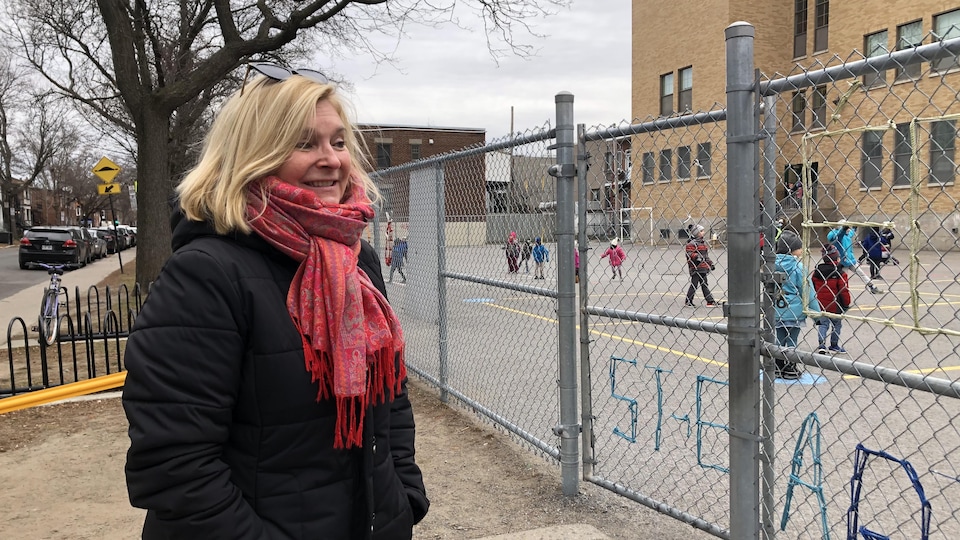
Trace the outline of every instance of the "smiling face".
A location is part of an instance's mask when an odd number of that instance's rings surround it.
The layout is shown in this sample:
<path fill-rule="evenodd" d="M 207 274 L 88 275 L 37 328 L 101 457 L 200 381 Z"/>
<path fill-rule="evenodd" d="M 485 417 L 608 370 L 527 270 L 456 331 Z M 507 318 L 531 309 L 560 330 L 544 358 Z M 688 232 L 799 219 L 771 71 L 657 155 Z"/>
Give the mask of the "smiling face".
<path fill-rule="evenodd" d="M 296 147 L 276 172 L 276 176 L 286 183 L 313 191 L 325 204 L 337 204 L 343 202 L 352 182 L 352 159 L 346 143 L 346 130 L 341 118 L 332 104 L 325 99 L 317 103 L 315 116 L 308 122 Z"/>

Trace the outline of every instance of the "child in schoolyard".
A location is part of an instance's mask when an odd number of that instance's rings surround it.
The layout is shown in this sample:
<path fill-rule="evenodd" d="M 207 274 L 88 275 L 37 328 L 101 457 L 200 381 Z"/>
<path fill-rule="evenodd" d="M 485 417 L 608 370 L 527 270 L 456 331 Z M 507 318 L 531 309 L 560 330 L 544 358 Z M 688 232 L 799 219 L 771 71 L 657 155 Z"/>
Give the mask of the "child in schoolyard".
<path fill-rule="evenodd" d="M 521 261 L 524 263 L 525 273 L 529 273 L 529 262 L 532 252 L 532 247 L 529 238 L 525 238 L 521 247 Z"/>
<path fill-rule="evenodd" d="M 578 246 L 575 244 L 574 254 L 575 268 L 575 283 L 579 283 L 579 279 L 580 259 Z"/>
<path fill-rule="evenodd" d="M 840 254 L 842 267 L 852 269 L 864 282 L 868 291 L 874 294 L 881 294 L 883 291 L 873 283 L 873 279 L 867 276 L 853 252 L 853 242 L 857 232 L 857 228 L 849 225 L 845 219 L 839 221 L 837 226 L 829 231 L 827 235 L 827 240 L 835 246 Z"/>
<path fill-rule="evenodd" d="M 532 255 L 535 265 L 535 275 L 534 279 L 545 279 L 544 274 L 544 263 L 549 261 L 549 251 L 542 243 L 540 237 L 535 237 L 535 244 L 532 249 Z"/>
<path fill-rule="evenodd" d="M 835 246 L 829 244 L 822 249 L 823 256 L 821 263 L 816 267 L 811 276 L 812 283 L 819 303 L 823 312 L 839 315 L 847 311 L 851 304 L 851 297 L 848 286 L 848 278 L 841 264 L 840 255 Z M 831 353 L 840 354 L 847 352 L 840 343 L 840 337 L 842 326 L 842 318 L 836 317 L 823 316 L 818 318 L 817 323 L 819 344 L 817 352 L 823 354 Z M 828 331 L 830 336 L 828 349 L 827 339 Z M 832 332 L 829 331 L 832 325 Z"/>
<path fill-rule="evenodd" d="M 613 238 L 610 242 L 610 246 L 605 250 L 601 256 L 601 258 L 605 258 L 609 257 L 609 263 L 612 273 L 611 281 L 619 275 L 620 280 L 623 281 L 623 276 L 621 266 L 626 257 L 624 250 L 619 244 L 618 238 Z"/>
<path fill-rule="evenodd" d="M 880 273 L 881 267 L 890 261 L 891 253 L 890 246 L 895 234 L 888 228 L 871 227 L 864 239 L 860 242 L 863 252 L 859 260 L 867 259 L 870 267 L 870 276 L 871 280 L 883 279 Z"/>
<path fill-rule="evenodd" d="M 515 231 L 510 231 L 507 242 L 504 248 L 508 265 L 508 273 L 517 273 L 519 268 L 519 264 L 518 260 L 520 255 L 520 250 L 517 239 L 517 235 Z"/>
<path fill-rule="evenodd" d="M 805 325 L 806 317 L 804 310 L 805 304 L 810 311 L 821 311 L 812 285 L 803 268 L 800 258 L 802 251 L 802 241 L 796 233 L 785 229 L 777 242 L 777 251 L 775 263 L 776 271 L 785 275 L 780 287 L 778 296 L 774 302 L 775 311 L 776 343 L 783 347 L 796 348 L 801 328 Z M 777 378 L 791 380 L 799 379 L 802 374 L 795 363 L 777 359 L 775 373 Z M 803 290 L 806 279 L 808 292 L 804 302 Z"/>
<path fill-rule="evenodd" d="M 685 247 L 685 254 L 691 281 L 686 294 L 685 306 L 694 306 L 693 300 L 697 287 L 701 288 L 708 307 L 715 307 L 716 303 L 708 284 L 708 274 L 715 269 L 714 263 L 710 258 L 708 252 L 708 246 L 704 238 L 705 228 L 701 225 L 696 225 L 691 228 L 690 237 Z"/>
<path fill-rule="evenodd" d="M 405 284 L 406 280 L 403 270 L 404 261 L 407 256 L 408 246 L 406 238 L 400 238 L 394 244 L 390 264 L 390 270 L 388 282 L 393 283 L 393 272 L 397 271 Z"/>

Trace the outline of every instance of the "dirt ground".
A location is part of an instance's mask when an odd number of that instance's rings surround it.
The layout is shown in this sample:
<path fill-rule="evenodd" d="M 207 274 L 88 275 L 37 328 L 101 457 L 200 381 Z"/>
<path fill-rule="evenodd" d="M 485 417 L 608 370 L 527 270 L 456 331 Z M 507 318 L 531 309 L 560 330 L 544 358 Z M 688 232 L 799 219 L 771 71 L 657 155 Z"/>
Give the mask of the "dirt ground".
<path fill-rule="evenodd" d="M 417 459 L 422 468 L 432 506 L 426 519 L 415 528 L 415 539 L 471 539 L 562 524 L 579 523 L 591 524 L 613 539 L 657 538 L 690 540 L 713 537 L 586 482 L 581 484 L 579 497 L 567 498 L 561 494 L 559 468 L 537 457 L 486 424 L 439 401 L 432 390 L 414 382 L 410 390 L 417 423 Z M 118 397 L 100 397 L 92 400 L 62 403 L 0 415 L 0 516 L 0 527 L 4 537 L 30 539 L 125 539 L 138 538 L 143 512 L 128 505 L 123 476 L 124 457 L 127 446 L 126 423 Z"/>

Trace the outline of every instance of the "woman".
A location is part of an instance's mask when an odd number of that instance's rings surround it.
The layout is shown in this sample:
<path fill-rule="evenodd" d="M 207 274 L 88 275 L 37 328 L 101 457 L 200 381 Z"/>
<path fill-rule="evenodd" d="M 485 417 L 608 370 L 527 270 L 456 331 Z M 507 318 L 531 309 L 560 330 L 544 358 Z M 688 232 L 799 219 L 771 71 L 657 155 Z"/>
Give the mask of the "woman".
<path fill-rule="evenodd" d="M 414 460 L 414 420 L 406 389 L 402 331 L 386 299 L 377 253 L 359 237 L 373 213 L 367 193 L 377 194 L 363 168 L 359 143 L 336 90 L 318 72 L 291 72 L 273 65 L 250 66 L 261 74 L 228 100 L 208 133 L 200 160 L 178 188 L 181 215 L 174 217 L 173 253 L 153 287 L 127 343 L 125 359 L 128 372 L 123 398 L 131 442 L 125 469 L 131 504 L 147 509 L 143 538 L 408 539 L 429 508 L 420 470 Z"/>

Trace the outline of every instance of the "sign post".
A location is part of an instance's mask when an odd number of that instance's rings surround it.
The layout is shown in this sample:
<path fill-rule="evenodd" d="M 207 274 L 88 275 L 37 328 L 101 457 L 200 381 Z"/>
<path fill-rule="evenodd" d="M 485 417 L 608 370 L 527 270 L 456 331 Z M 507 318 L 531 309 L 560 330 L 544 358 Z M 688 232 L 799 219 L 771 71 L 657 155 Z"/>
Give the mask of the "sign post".
<path fill-rule="evenodd" d="M 114 207 L 112 195 L 120 192 L 121 188 L 120 183 L 112 183 L 112 180 L 118 175 L 121 170 L 120 166 L 116 164 L 106 157 L 102 157 L 92 169 L 93 174 L 100 178 L 103 184 L 97 186 L 99 195 L 109 195 L 109 200 L 111 213 L 113 217 L 115 244 L 115 250 L 118 256 L 118 260 L 121 274 L 123 273 L 123 268 L 118 227 L 118 222 Z"/>

